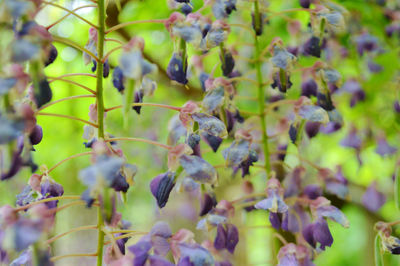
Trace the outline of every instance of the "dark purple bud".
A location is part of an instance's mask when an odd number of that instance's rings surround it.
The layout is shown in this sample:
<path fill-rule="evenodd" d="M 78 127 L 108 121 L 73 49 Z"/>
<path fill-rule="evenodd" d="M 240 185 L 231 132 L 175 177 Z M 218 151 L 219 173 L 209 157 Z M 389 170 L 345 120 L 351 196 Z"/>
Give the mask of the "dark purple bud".
<path fill-rule="evenodd" d="M 125 177 L 119 172 L 115 178 L 114 178 L 110 187 L 115 188 L 113 189 L 117 192 L 119 192 L 121 191 L 126 193 L 128 191 L 129 187 L 129 186 L 128 182 L 127 182 Z"/>
<path fill-rule="evenodd" d="M 331 111 L 335 109 L 335 107 L 333 105 L 331 98 L 330 93 L 325 94 L 321 93 L 317 93 L 317 104 L 321 107 L 327 111 Z"/>
<path fill-rule="evenodd" d="M 281 226 L 282 218 L 282 214 L 279 213 L 269 212 L 269 220 L 271 224 L 271 226 L 277 230 L 279 230 Z"/>
<path fill-rule="evenodd" d="M 38 108 L 51 101 L 52 97 L 52 91 L 48 82 L 46 78 L 45 78 L 40 81 L 39 80 L 38 89 L 40 91 L 36 91 L 36 87 L 35 90 L 34 97 Z"/>
<path fill-rule="evenodd" d="M 35 125 L 34 129 L 32 131 L 29 136 L 30 141 L 32 145 L 36 145 L 40 143 L 42 139 L 43 135 L 43 131 L 41 126 L 37 125 Z"/>
<path fill-rule="evenodd" d="M 103 77 L 106 78 L 109 76 L 110 69 L 110 65 L 108 61 L 108 60 L 107 58 L 103 65 Z"/>
<path fill-rule="evenodd" d="M 150 186 L 151 191 L 154 197 L 156 198 L 159 208 L 163 208 L 166 204 L 168 200 L 170 193 L 175 185 L 174 180 L 174 176 L 175 174 L 171 172 L 166 172 L 168 173 L 161 174 L 156 177 L 151 181 Z"/>
<path fill-rule="evenodd" d="M 231 52 L 228 51 L 224 49 L 224 54 L 223 52 L 224 57 L 223 60 L 220 54 L 220 59 L 222 63 L 221 67 L 224 76 L 228 77 L 231 72 L 232 72 L 235 65 L 235 62 L 233 57 L 231 53 Z"/>
<path fill-rule="evenodd" d="M 301 94 L 303 96 L 305 96 L 309 98 L 312 96 L 317 96 L 318 86 L 316 82 L 312 79 L 311 78 L 306 81 L 303 82 L 301 86 L 302 91 Z"/>
<path fill-rule="evenodd" d="M 112 78 L 114 79 L 112 81 L 115 88 L 121 93 L 125 90 L 124 83 L 124 76 L 122 71 L 120 67 L 116 66 L 113 72 Z"/>
<path fill-rule="evenodd" d="M 140 90 L 141 91 L 136 91 L 134 95 L 134 103 L 142 103 L 143 101 L 143 99 L 144 95 L 142 91 Z M 140 114 L 142 106 L 134 106 L 131 108 L 137 112 L 137 114 Z"/>
<path fill-rule="evenodd" d="M 204 193 L 202 196 L 200 204 L 200 211 L 199 216 L 203 216 L 211 211 L 217 204 L 216 198 L 211 196 L 207 193 Z"/>
<path fill-rule="evenodd" d="M 311 184 L 312 185 L 307 185 L 303 190 L 304 195 L 306 195 L 309 199 L 313 200 L 321 196 L 322 196 L 323 192 L 321 187 L 317 185 Z"/>
<path fill-rule="evenodd" d="M 185 3 L 181 8 L 182 14 L 183 12 L 186 16 L 188 15 L 192 12 L 193 8 L 188 4 Z"/>
<path fill-rule="evenodd" d="M 95 72 L 97 68 L 97 61 L 93 60 L 92 61 L 93 65 L 91 69 L 92 72 Z"/>
<path fill-rule="evenodd" d="M 217 232 L 216 237 L 214 241 L 214 245 L 215 249 L 220 250 L 224 249 L 226 247 L 227 241 L 227 232 L 226 232 L 224 227 L 223 224 L 219 223 L 217 227 Z"/>
<path fill-rule="evenodd" d="M 223 140 L 222 138 L 211 135 L 207 133 L 203 133 L 202 136 L 206 142 L 212 149 L 215 153 L 217 151 Z"/>
<path fill-rule="evenodd" d="M 228 251 L 232 254 L 233 254 L 236 246 L 239 240 L 239 234 L 238 230 L 236 226 L 232 224 L 226 224 L 226 232 L 227 238 L 226 247 Z"/>
<path fill-rule="evenodd" d="M 314 36 L 312 36 L 303 46 L 304 54 L 306 55 L 310 55 L 315 57 L 320 58 L 321 53 L 320 40 L 318 37 Z"/>
<path fill-rule="evenodd" d="M 187 67 L 187 61 L 185 65 L 186 66 L 184 70 L 183 67 L 182 56 L 176 53 L 174 53 L 168 65 L 167 69 L 167 73 L 170 79 L 182 84 L 187 84 L 188 82 L 187 77 L 186 79 Z"/>
<path fill-rule="evenodd" d="M 393 107 L 396 113 L 399 114 L 400 114 L 400 105 L 399 101 L 395 101 L 393 105 Z"/>
<path fill-rule="evenodd" d="M 289 130 L 289 136 L 290 138 L 292 143 L 295 144 L 297 139 L 298 130 L 298 126 L 293 124 L 291 124 Z"/>
<path fill-rule="evenodd" d="M 308 121 L 305 126 L 305 131 L 307 135 L 310 139 L 314 137 L 318 134 L 321 123 L 317 122 L 312 122 Z"/>
<path fill-rule="evenodd" d="M 309 8 L 311 3 L 311 0 L 300 0 L 300 5 L 304 8 Z"/>
<path fill-rule="evenodd" d="M 383 206 L 386 201 L 386 196 L 382 193 L 378 191 L 377 192 L 376 186 L 377 186 L 376 182 L 373 182 L 367 189 L 363 196 L 362 197 L 362 202 L 365 207 L 369 210 L 373 212 L 376 212 Z"/>
<path fill-rule="evenodd" d="M 48 57 L 44 64 L 45 64 L 45 68 L 46 67 L 51 64 L 55 61 L 58 55 L 58 52 L 55 46 L 51 44 L 50 50 L 48 56 Z"/>

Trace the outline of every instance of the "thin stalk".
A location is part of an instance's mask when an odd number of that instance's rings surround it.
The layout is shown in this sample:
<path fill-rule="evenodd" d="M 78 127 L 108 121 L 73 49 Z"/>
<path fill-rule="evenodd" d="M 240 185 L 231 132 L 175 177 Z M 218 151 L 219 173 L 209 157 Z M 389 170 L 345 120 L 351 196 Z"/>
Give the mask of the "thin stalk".
<path fill-rule="evenodd" d="M 86 152 L 82 153 L 76 154 L 66 158 L 59 162 L 48 170 L 47 173 L 49 173 L 62 164 L 72 159 L 83 156 L 87 155 L 91 155 L 93 153 L 91 152 Z"/>
<path fill-rule="evenodd" d="M 114 26 L 106 31 L 105 30 L 105 34 L 106 34 L 110 33 L 119 29 L 130 25 L 146 23 L 166 23 L 164 22 L 168 19 L 154 19 L 152 20 L 148 20 L 132 21 L 124 23 L 119 24 L 115 26 Z"/>
<path fill-rule="evenodd" d="M 65 258 L 76 257 L 93 257 L 97 256 L 97 253 L 81 253 L 77 254 L 71 254 L 56 256 L 50 258 L 50 260 L 54 262 L 55 261 Z"/>
<path fill-rule="evenodd" d="M 137 106 L 150 106 L 163 108 L 173 110 L 180 112 L 182 108 L 168 105 L 155 103 L 135 103 L 131 104 L 132 107 Z M 109 107 L 111 108 L 106 108 L 105 111 L 106 112 L 121 108 L 124 106 L 122 105 L 117 105 L 119 106 Z"/>
<path fill-rule="evenodd" d="M 180 40 L 180 47 L 182 54 L 182 65 L 183 71 L 185 71 L 186 73 L 187 65 L 187 47 L 186 42 L 182 37 Z"/>
<path fill-rule="evenodd" d="M 86 86 L 83 85 L 77 82 L 71 80 L 60 78 L 55 78 L 49 81 L 49 83 L 51 83 L 57 81 L 61 81 L 75 85 L 82 88 L 91 93 L 95 95 L 96 93 L 96 92 Z"/>
<path fill-rule="evenodd" d="M 165 149 L 169 150 L 173 148 L 172 146 L 167 145 L 157 142 L 145 139 L 137 138 L 125 137 L 121 137 L 119 138 L 113 138 L 105 139 L 105 142 L 120 141 L 126 140 L 127 141 L 133 141 L 146 143 L 161 147 Z"/>
<path fill-rule="evenodd" d="M 71 13 L 69 13 L 65 15 L 53 23 L 46 27 L 47 30 L 51 29 L 53 27 L 65 19 L 69 16 L 70 16 L 72 12 L 74 13 L 79 10 L 84 8 L 93 7 L 98 7 L 95 5 L 84 5 L 86 6 L 81 6 L 76 8 L 72 10 L 71 9 Z"/>
<path fill-rule="evenodd" d="M 77 76 L 86 76 L 96 78 L 96 75 L 95 74 L 87 73 L 69 73 L 67 74 L 61 75 L 57 77 L 51 77 L 49 76 L 46 78 L 51 79 L 57 79 L 66 77 Z"/>
<path fill-rule="evenodd" d="M 61 43 L 86 53 L 96 60 L 98 62 L 100 61 L 98 57 L 90 51 L 87 49 L 72 41 L 68 39 L 61 37 L 53 35 L 52 34 L 53 41 L 56 42 Z"/>
<path fill-rule="evenodd" d="M 80 196 L 58 196 L 60 197 L 55 197 L 47 198 L 42 200 L 36 201 L 31 203 L 14 209 L 15 213 L 16 212 L 20 211 L 25 210 L 35 205 L 37 205 L 43 203 L 57 200 L 68 199 L 79 199 L 82 197 Z"/>
<path fill-rule="evenodd" d="M 83 21 L 89 25 L 94 28 L 98 28 L 98 27 L 89 21 L 79 15 L 73 11 L 70 10 L 60 5 L 53 3 L 54 2 L 43 1 L 42 3 L 52 6 L 56 7 L 65 11 L 72 15 L 73 15 Z"/>
<path fill-rule="evenodd" d="M 122 45 L 120 46 L 112 48 L 108 53 L 107 51 L 107 53 L 102 60 L 102 63 L 106 63 L 105 62 L 112 53 L 118 50 L 123 48 L 124 46 Z"/>
<path fill-rule="evenodd" d="M 46 108 L 55 104 L 61 102 L 74 99 L 83 98 L 92 98 L 96 96 L 94 95 L 79 95 L 75 96 L 72 96 L 60 99 L 49 103 L 44 105 L 37 110 L 36 112 L 39 112 Z"/>
<path fill-rule="evenodd" d="M 271 171 L 270 158 L 269 147 L 268 143 L 267 128 L 266 120 L 264 115 L 265 105 L 265 94 L 263 85 L 263 81 L 261 69 L 260 56 L 260 49 L 257 35 L 254 35 L 254 39 L 256 58 L 256 65 L 258 88 L 259 117 L 260 116 L 262 132 L 263 147 L 264 157 L 264 163 L 266 171 L 268 176 Z M 255 3 L 255 13 L 259 13 L 258 6 L 258 1 L 256 0 Z"/>
<path fill-rule="evenodd" d="M 92 126 L 96 128 L 98 127 L 98 125 L 92 122 L 78 118 L 71 116 L 59 114 L 47 113 L 38 112 L 37 115 L 48 116 L 60 117 L 65 118 L 72 120 L 79 121 Z"/>
<path fill-rule="evenodd" d="M 96 99 L 97 103 L 98 123 L 98 139 L 104 139 L 104 110 L 103 87 L 103 69 L 104 67 L 102 62 L 104 54 L 105 32 L 105 23 L 106 9 L 105 0 L 98 0 L 97 5 L 98 3 L 98 37 L 97 52 L 99 60 L 97 66 L 97 78 Z M 100 206 L 98 209 L 98 215 L 97 226 L 98 230 L 97 251 L 97 266 L 102 266 L 103 257 L 104 235 L 103 229 L 104 223 L 102 212 L 102 208 Z"/>
<path fill-rule="evenodd" d="M 97 229 L 97 225 L 89 225 L 87 226 L 82 226 L 74 228 L 68 231 L 55 236 L 51 238 L 46 241 L 47 244 L 50 244 L 60 238 L 71 233 L 86 230 L 93 229 Z"/>

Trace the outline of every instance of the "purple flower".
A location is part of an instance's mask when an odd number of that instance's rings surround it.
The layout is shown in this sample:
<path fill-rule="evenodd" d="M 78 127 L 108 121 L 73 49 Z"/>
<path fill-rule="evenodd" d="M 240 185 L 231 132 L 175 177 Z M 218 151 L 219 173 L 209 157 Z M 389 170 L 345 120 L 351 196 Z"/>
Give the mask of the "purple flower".
<path fill-rule="evenodd" d="M 316 82 L 312 79 L 311 78 L 306 81 L 303 82 L 301 86 L 302 91 L 301 95 L 304 96 L 308 97 L 310 98 L 312 96 L 317 96 L 318 86 Z"/>
<path fill-rule="evenodd" d="M 378 73 L 382 71 L 383 70 L 383 66 L 376 63 L 371 60 L 368 60 L 367 65 L 368 69 L 373 73 Z"/>
<path fill-rule="evenodd" d="M 357 150 L 358 150 L 361 148 L 362 142 L 361 138 L 357 135 L 357 130 L 353 128 L 345 138 L 341 140 L 340 145 L 347 147 L 353 148 Z"/>
<path fill-rule="evenodd" d="M 335 108 L 332 102 L 331 98 L 330 93 L 325 94 L 317 92 L 317 104 L 321 107 L 327 111 L 331 111 L 335 109 Z"/>
<path fill-rule="evenodd" d="M 179 248 L 181 256 L 178 262 L 177 266 L 210 266 L 214 265 L 214 259 L 208 250 L 197 244 L 179 244 Z"/>
<path fill-rule="evenodd" d="M 360 56 L 361 56 L 365 53 L 363 52 L 371 52 L 375 51 L 379 48 L 378 46 L 378 42 L 377 38 L 367 33 L 365 33 L 356 38 L 357 50 Z"/>
<path fill-rule="evenodd" d="M 215 153 L 217 151 L 223 140 L 222 138 L 215 136 L 212 135 L 205 132 L 202 135 L 202 136 L 205 140 L 205 141 L 212 149 Z"/>
<path fill-rule="evenodd" d="M 303 192 L 309 199 L 313 200 L 321 196 L 322 196 L 323 192 L 321 187 L 319 185 L 309 184 L 311 185 L 307 185 L 303 190 Z"/>
<path fill-rule="evenodd" d="M 271 224 L 271 226 L 277 230 L 279 230 L 281 227 L 282 219 L 282 215 L 283 214 L 279 213 L 270 212 L 269 215 L 269 220 Z"/>
<path fill-rule="evenodd" d="M 338 122 L 330 122 L 325 125 L 321 125 L 319 131 L 325 134 L 331 134 L 341 129 L 342 128 L 342 124 Z"/>
<path fill-rule="evenodd" d="M 304 55 L 310 55 L 315 57 L 320 58 L 321 53 L 320 40 L 318 37 L 314 36 L 313 36 L 303 44 L 303 51 Z"/>
<path fill-rule="evenodd" d="M 156 198 L 159 208 L 163 208 L 166 204 L 168 200 L 170 193 L 175 185 L 174 181 L 175 175 L 175 173 L 171 172 L 166 172 L 168 173 L 161 174 L 156 177 L 151 181 L 150 186 L 151 191 L 154 197 Z"/>
<path fill-rule="evenodd" d="M 41 193 L 43 196 L 43 198 L 47 198 L 56 197 L 62 196 L 64 194 L 64 190 L 62 186 L 59 184 L 51 180 L 47 179 L 41 182 Z M 58 200 L 54 201 L 47 202 L 45 203 L 48 208 L 56 208 L 58 203 Z"/>
<path fill-rule="evenodd" d="M 133 266 L 144 266 L 147 259 L 149 255 L 148 253 L 152 247 L 151 243 L 149 242 L 147 238 L 143 237 L 143 238 L 134 245 L 133 245 L 128 248 L 130 252 L 132 252 L 135 256 L 134 260 L 133 261 Z"/>
<path fill-rule="evenodd" d="M 236 0 L 216 0 L 213 5 L 212 8 L 213 15 L 214 15 L 216 19 L 223 19 L 228 17 L 232 12 L 236 10 Z"/>
<path fill-rule="evenodd" d="M 187 84 L 188 82 L 187 77 L 186 79 L 187 67 L 187 61 L 185 64 L 185 70 L 183 67 L 182 56 L 176 53 L 174 53 L 168 65 L 167 69 L 167 73 L 170 79 L 182 84 Z"/>
<path fill-rule="evenodd" d="M 214 196 L 210 196 L 210 194 L 206 193 L 205 192 L 202 196 L 200 203 L 200 211 L 199 216 L 203 216 L 210 212 L 217 204 L 217 202 Z"/>
<path fill-rule="evenodd" d="M 283 190 L 279 182 L 276 178 L 271 178 L 267 183 L 267 198 L 255 204 L 255 208 L 257 209 L 261 209 L 268 210 L 275 213 L 283 213 L 287 211 L 288 207 L 285 203 L 282 198 L 283 194 Z"/>
<path fill-rule="evenodd" d="M 226 224 L 226 228 L 225 229 L 223 224 L 218 224 L 217 229 L 217 233 L 216 237 L 214 241 L 214 247 L 218 250 L 224 249 L 226 248 L 229 252 L 233 254 L 236 246 L 239 240 L 239 236 L 238 231 L 235 225 L 231 224 Z"/>
<path fill-rule="evenodd" d="M 382 206 L 386 201 L 386 196 L 382 193 L 378 191 L 377 190 L 376 188 L 377 184 L 375 180 L 367 189 L 363 196 L 362 197 L 362 202 L 365 207 L 369 210 L 373 212 L 377 212 Z"/>
<path fill-rule="evenodd" d="M 184 3 L 181 8 L 182 14 L 183 12 L 186 16 L 189 15 L 192 11 L 193 9 L 191 5 L 190 7 L 190 5 L 185 3 L 185 5 Z"/>
<path fill-rule="evenodd" d="M 307 135 L 310 139 L 314 137 L 318 134 L 321 124 L 322 123 L 316 122 L 312 122 L 308 121 L 305 126 L 305 131 Z"/>
<path fill-rule="evenodd" d="M 325 250 L 326 246 L 330 247 L 331 246 L 333 242 L 333 238 L 330 232 L 327 222 L 322 218 L 318 218 L 314 223 L 308 225 L 303 229 L 302 234 L 305 240 L 314 248 Z M 317 248 L 317 243 L 321 244 Z"/>
<path fill-rule="evenodd" d="M 121 93 L 125 90 L 124 83 L 125 78 L 124 77 L 123 73 L 120 67 L 118 66 L 114 69 L 112 77 L 113 78 L 112 81 L 115 88 Z"/>
<path fill-rule="evenodd" d="M 396 153 L 397 149 L 394 147 L 389 145 L 386 140 L 385 138 L 379 138 L 378 141 L 378 145 L 375 151 L 377 153 L 383 157 L 386 155 L 391 155 L 395 153 Z"/>
<path fill-rule="evenodd" d="M 217 177 L 217 173 L 213 166 L 206 161 L 202 158 L 197 156 L 182 155 L 179 160 L 180 163 L 183 168 L 188 176 L 199 182 L 204 183 L 214 184 L 216 181 Z"/>
<path fill-rule="evenodd" d="M 348 181 L 343 175 L 341 167 L 339 165 L 336 175 L 333 177 L 329 177 L 325 179 L 325 183 L 326 187 L 325 186 L 326 191 L 337 196 L 338 197 L 342 199 L 346 199 L 348 195 L 349 191 L 348 186 Z"/>

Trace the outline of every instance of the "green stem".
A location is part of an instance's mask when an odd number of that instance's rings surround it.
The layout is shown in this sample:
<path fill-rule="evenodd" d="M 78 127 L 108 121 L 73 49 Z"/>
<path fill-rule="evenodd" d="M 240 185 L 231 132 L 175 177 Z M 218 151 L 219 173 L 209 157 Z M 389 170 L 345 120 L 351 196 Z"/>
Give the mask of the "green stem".
<path fill-rule="evenodd" d="M 182 55 L 182 63 L 183 69 L 185 72 L 186 74 L 187 60 L 187 50 L 186 41 L 182 38 L 181 37 L 180 44 L 180 48 Z"/>
<path fill-rule="evenodd" d="M 265 164 L 265 168 L 267 172 L 267 176 L 271 170 L 269 149 L 267 133 L 267 126 L 264 113 L 265 105 L 265 94 L 263 85 L 263 81 L 261 69 L 260 53 L 260 49 L 257 36 L 255 35 L 254 40 L 256 56 L 255 60 L 257 74 L 258 92 L 259 114 L 261 122 L 262 134 L 263 147 Z M 259 7 L 258 6 L 257 1 L 255 1 L 255 8 Z M 255 10 L 256 13 L 259 10 Z"/>
<path fill-rule="evenodd" d="M 97 63 L 97 81 L 96 98 L 97 102 L 98 122 L 98 139 L 104 139 L 104 111 L 103 88 L 103 66 L 102 61 L 104 54 L 105 30 L 105 0 L 98 0 L 98 8 L 99 12 L 98 17 L 98 40 L 97 53 L 99 59 Z M 105 234 L 102 230 L 104 224 L 102 212 L 102 208 L 100 206 L 98 209 L 98 220 L 97 224 L 98 230 L 97 260 L 97 266 L 102 266 L 103 255 L 104 237 Z"/>

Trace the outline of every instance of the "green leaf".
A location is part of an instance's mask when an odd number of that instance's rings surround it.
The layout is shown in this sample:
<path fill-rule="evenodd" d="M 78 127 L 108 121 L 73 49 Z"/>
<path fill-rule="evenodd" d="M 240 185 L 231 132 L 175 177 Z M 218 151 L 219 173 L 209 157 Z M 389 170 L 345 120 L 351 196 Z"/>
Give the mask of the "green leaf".
<path fill-rule="evenodd" d="M 399 182 L 400 176 L 400 168 L 397 168 L 396 171 L 395 178 L 394 195 L 396 207 L 400 210 L 400 180 Z"/>
<path fill-rule="evenodd" d="M 381 251 L 381 243 L 379 234 L 377 234 L 375 238 L 374 252 L 375 262 L 375 266 L 384 266 L 383 259 Z"/>

